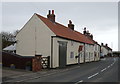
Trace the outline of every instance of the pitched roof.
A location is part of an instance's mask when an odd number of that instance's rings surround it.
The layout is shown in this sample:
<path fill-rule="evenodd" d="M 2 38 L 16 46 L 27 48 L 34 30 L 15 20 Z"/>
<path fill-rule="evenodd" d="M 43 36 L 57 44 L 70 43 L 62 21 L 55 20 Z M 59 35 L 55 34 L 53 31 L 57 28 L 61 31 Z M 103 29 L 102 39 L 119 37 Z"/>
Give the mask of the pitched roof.
<path fill-rule="evenodd" d="M 71 29 L 61 24 L 56 22 L 54 23 L 52 22 L 48 19 L 40 15 L 36 14 L 49 28 L 54 32 L 57 36 L 69 39 L 81 42 L 90 44 L 94 44 L 95 43 L 86 37 L 86 36 L 79 32 Z"/>
<path fill-rule="evenodd" d="M 112 50 L 110 47 L 106 46 L 103 46 L 108 50 Z"/>
<path fill-rule="evenodd" d="M 13 44 L 9 46 L 7 46 L 7 47 L 3 49 L 3 50 L 7 51 L 5 50 L 12 51 L 16 50 L 16 42 L 13 46 Z"/>
<path fill-rule="evenodd" d="M 99 45 L 100 47 L 100 44 L 96 41 L 88 37 L 89 41 L 90 40 L 95 44 Z"/>

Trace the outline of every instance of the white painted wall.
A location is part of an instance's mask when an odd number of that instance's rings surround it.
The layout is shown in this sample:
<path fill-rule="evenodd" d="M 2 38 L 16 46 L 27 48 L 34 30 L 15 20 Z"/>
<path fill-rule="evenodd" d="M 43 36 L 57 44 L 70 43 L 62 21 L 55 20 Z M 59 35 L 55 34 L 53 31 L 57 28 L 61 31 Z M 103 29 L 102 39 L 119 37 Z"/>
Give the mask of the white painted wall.
<path fill-rule="evenodd" d="M 103 46 L 101 46 L 101 51 L 103 55 L 107 55 L 108 54 L 108 50 Z"/>
<path fill-rule="evenodd" d="M 67 42 L 67 65 L 71 64 L 75 64 L 78 63 L 78 57 L 76 60 L 75 56 L 79 55 L 78 54 L 78 49 L 80 45 L 81 45 L 85 46 L 83 45 L 85 44 L 73 41 L 60 38 L 54 37 L 53 40 L 53 51 L 54 49 L 53 54 L 53 68 L 58 67 L 59 67 L 59 45 L 58 41 L 63 41 Z M 80 58 L 80 63 L 84 62 L 84 47 L 83 47 L 82 56 Z M 70 58 L 70 53 L 73 52 L 74 52 L 74 57 L 73 58 Z M 73 45 L 71 45 L 71 42 L 73 42 Z"/>
<path fill-rule="evenodd" d="M 35 54 L 39 55 L 42 54 L 44 56 L 51 56 L 51 36 L 55 36 L 55 34 L 41 21 L 36 15 L 35 13 L 30 20 L 29 20 L 18 34 L 16 37 L 17 40 L 16 53 L 23 56 L 35 56 Z"/>
<path fill-rule="evenodd" d="M 35 16 L 32 16 L 32 17 L 25 25 L 20 31 L 17 35 L 16 38 L 17 42 L 16 47 L 16 53 L 22 56 L 34 56 L 35 54 Z"/>
<path fill-rule="evenodd" d="M 95 61 L 101 60 L 100 59 L 100 46 L 97 44 L 95 44 L 94 47 L 94 56 L 96 52 Z"/>
<path fill-rule="evenodd" d="M 94 61 L 94 45 L 85 44 L 85 62 L 87 62 Z"/>
<path fill-rule="evenodd" d="M 112 50 L 110 50 L 107 52 L 112 54 Z"/>

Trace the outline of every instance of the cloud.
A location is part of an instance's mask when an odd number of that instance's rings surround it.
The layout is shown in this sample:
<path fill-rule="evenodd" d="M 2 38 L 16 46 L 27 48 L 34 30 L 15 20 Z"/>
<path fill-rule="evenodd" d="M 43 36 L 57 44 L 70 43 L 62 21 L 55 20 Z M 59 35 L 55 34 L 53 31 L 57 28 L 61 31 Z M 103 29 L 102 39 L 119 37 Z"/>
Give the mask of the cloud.
<path fill-rule="evenodd" d="M 41 15 L 46 17 L 48 10 L 53 9 L 55 10 L 56 17 L 56 21 L 57 21 L 66 26 L 67 26 L 69 18 L 70 19 L 71 19 L 75 25 L 75 29 L 81 32 L 82 32 L 84 27 L 87 27 L 91 33 L 95 36 L 95 40 L 97 40 L 100 42 L 102 41 L 107 42 L 104 40 L 108 40 L 108 42 L 113 42 L 113 44 L 117 45 L 117 39 L 111 39 L 107 37 L 110 36 L 113 38 L 117 36 L 115 35 L 118 34 L 114 32 L 117 31 L 118 27 L 118 14 L 117 3 L 113 2 L 89 2 L 71 2 L 73 3 L 67 2 L 68 3 L 64 2 L 54 3 L 42 2 L 44 3 L 38 2 L 19 2 L 21 3 L 13 2 L 6 2 L 8 3 L 3 3 L 2 8 L 2 17 L 3 26 L 2 30 L 7 31 L 11 31 L 11 32 L 17 29 L 19 29 L 23 27 L 23 26 L 30 18 L 34 13 L 37 13 Z M 115 45 L 114 50 L 117 50 L 117 48 Z M 113 30 L 113 32 L 114 34 L 110 35 Z M 100 38 L 103 37 L 105 38 Z"/>

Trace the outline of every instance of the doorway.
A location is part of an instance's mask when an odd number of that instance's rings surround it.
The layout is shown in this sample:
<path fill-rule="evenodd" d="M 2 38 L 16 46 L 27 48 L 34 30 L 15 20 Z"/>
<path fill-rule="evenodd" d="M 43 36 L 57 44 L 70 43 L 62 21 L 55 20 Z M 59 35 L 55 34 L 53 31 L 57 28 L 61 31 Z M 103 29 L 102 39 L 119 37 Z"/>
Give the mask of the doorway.
<path fill-rule="evenodd" d="M 61 41 L 59 41 L 59 66 L 60 68 L 64 68 L 65 67 L 67 63 L 66 64 L 67 52 L 67 42 Z"/>

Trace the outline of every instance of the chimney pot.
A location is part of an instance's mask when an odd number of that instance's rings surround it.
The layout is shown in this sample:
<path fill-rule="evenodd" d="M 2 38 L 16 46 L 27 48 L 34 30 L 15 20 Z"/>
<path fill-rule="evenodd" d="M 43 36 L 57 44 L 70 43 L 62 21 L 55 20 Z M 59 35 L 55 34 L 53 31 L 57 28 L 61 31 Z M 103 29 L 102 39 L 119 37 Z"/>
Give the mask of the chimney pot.
<path fill-rule="evenodd" d="M 86 27 L 84 27 L 84 31 L 86 31 Z"/>
<path fill-rule="evenodd" d="M 86 27 L 84 27 L 83 35 L 84 34 L 85 36 L 86 32 Z"/>
<path fill-rule="evenodd" d="M 49 10 L 49 16 L 51 14 L 51 10 Z"/>
<path fill-rule="evenodd" d="M 74 23 L 73 25 L 71 20 L 69 20 L 69 22 L 68 27 L 73 30 L 74 30 Z"/>
<path fill-rule="evenodd" d="M 54 14 L 54 10 L 52 10 L 52 14 Z"/>
<path fill-rule="evenodd" d="M 87 30 L 87 33 L 89 33 L 89 30 Z"/>
<path fill-rule="evenodd" d="M 52 10 L 52 14 L 51 15 L 51 10 L 49 10 L 49 14 L 47 16 L 48 19 L 54 23 L 55 21 L 55 19 L 54 10 Z"/>
<path fill-rule="evenodd" d="M 102 46 L 105 44 L 101 43 L 101 47 Z"/>
<path fill-rule="evenodd" d="M 69 20 L 69 24 L 72 24 L 72 22 L 73 21 Z"/>
<path fill-rule="evenodd" d="M 91 39 L 93 39 L 93 35 L 92 34 L 90 35 Z"/>

